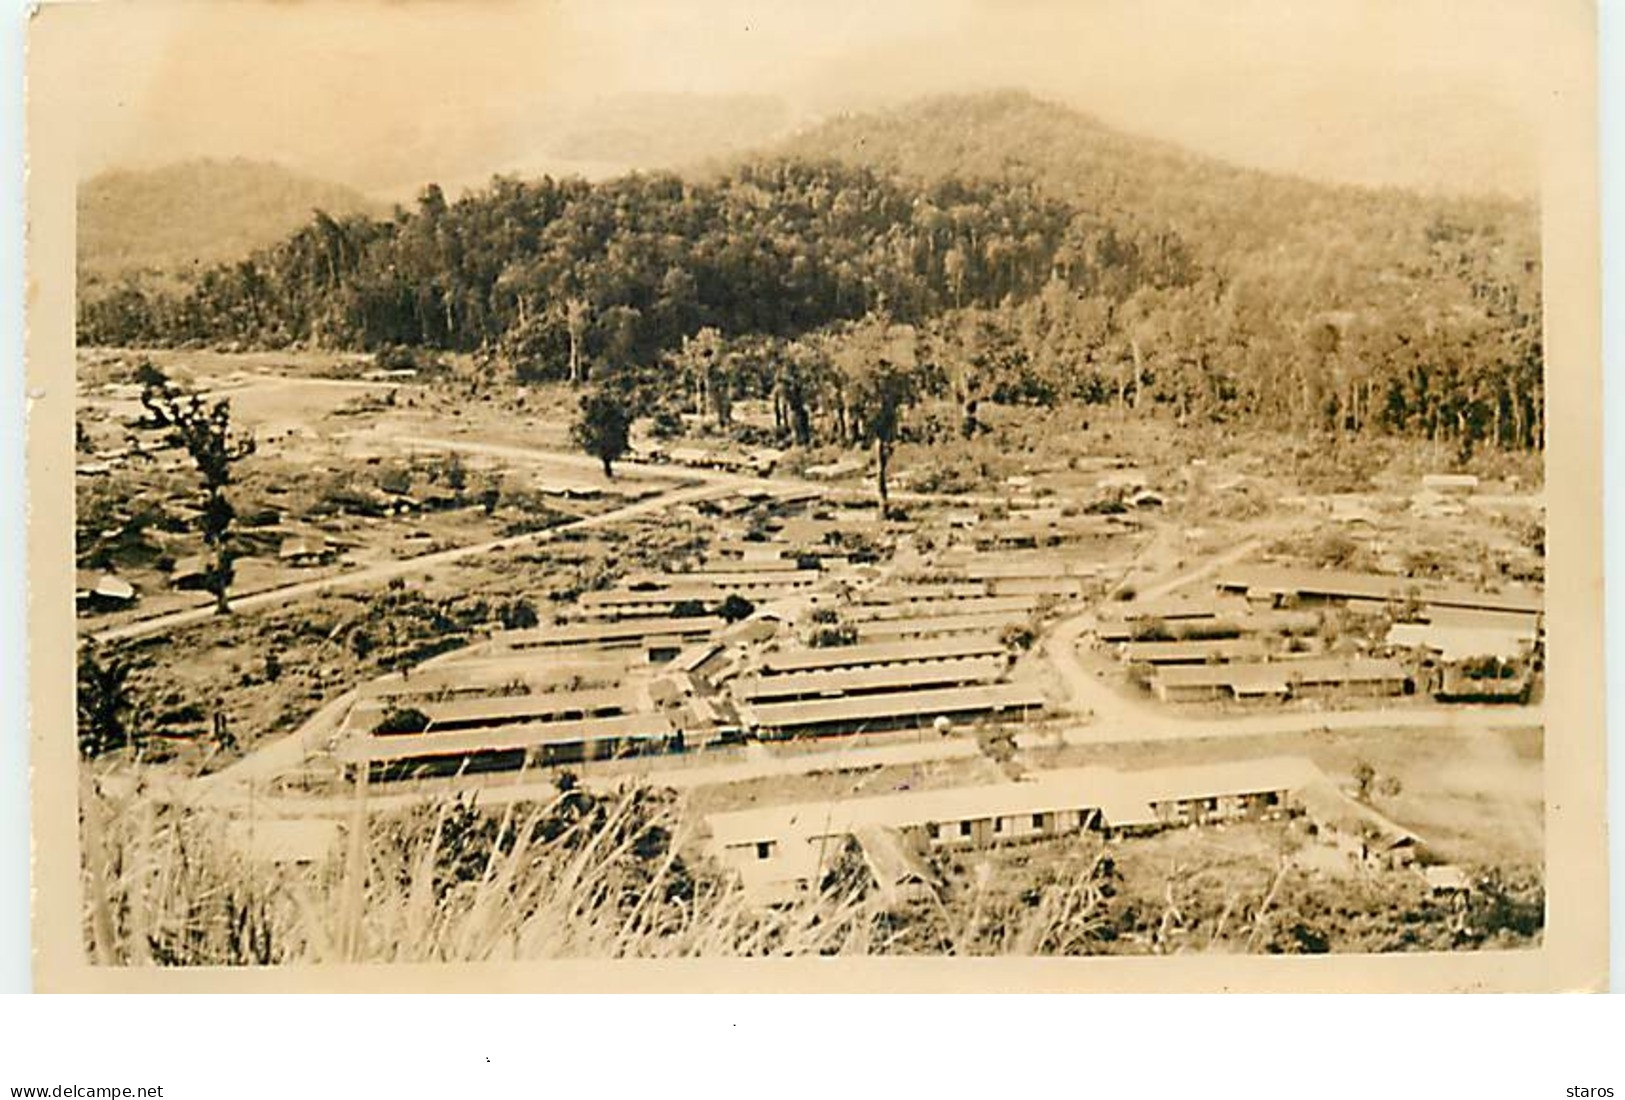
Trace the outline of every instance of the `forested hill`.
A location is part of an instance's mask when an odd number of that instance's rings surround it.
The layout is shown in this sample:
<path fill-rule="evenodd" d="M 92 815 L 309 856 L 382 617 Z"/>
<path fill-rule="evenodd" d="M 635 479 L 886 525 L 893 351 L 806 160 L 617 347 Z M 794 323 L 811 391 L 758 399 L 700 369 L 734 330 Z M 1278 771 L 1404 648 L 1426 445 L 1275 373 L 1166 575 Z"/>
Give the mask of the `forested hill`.
<path fill-rule="evenodd" d="M 1021 94 L 934 100 L 885 114 L 833 121 L 772 153 L 699 175 L 634 175 L 601 183 L 503 180 L 450 204 L 435 186 L 390 221 L 322 216 L 250 260 L 209 270 L 181 295 L 128 286 L 81 310 L 81 339 L 106 343 L 205 341 L 372 349 L 404 344 L 478 352 L 492 370 L 528 378 L 593 376 L 630 386 L 658 405 L 683 371 L 708 371 L 710 392 L 805 392 L 844 415 L 842 377 L 859 371 L 877 325 L 902 324 L 917 335 L 922 388 L 961 400 L 1106 402 L 1203 421 L 1260 421 L 1295 430 L 1410 434 L 1523 449 L 1542 445 L 1539 255 L 1535 212 L 1507 202 L 1451 200 L 1295 181 L 1242 170 L 1114 132 L 1082 116 Z"/>
<path fill-rule="evenodd" d="M 381 213 L 383 209 L 352 189 L 303 176 L 274 164 L 242 160 L 195 160 L 150 170 L 120 170 L 103 173 L 81 184 L 77 194 L 78 222 L 77 255 L 81 281 L 91 287 L 134 272 L 171 274 L 245 258 L 253 251 L 273 245 L 308 221 L 317 208 L 338 216 L 356 213 Z"/>
<path fill-rule="evenodd" d="M 1061 201 L 1106 220 L 1176 231 L 1197 262 L 1230 283 L 1261 278 L 1299 286 L 1325 308 L 1356 308 L 1371 299 L 1372 289 L 1420 275 L 1441 259 L 1463 276 L 1513 283 L 1535 273 L 1524 268 L 1539 261 L 1539 213 L 1532 205 L 1497 197 L 1435 197 L 1398 190 L 1333 185 L 1241 168 L 1154 140 L 1120 133 L 1077 111 L 1016 92 L 931 98 L 885 113 L 848 116 L 827 122 L 775 148 L 775 155 L 864 166 L 886 177 L 929 182 L 953 178 L 1020 180 Z"/>

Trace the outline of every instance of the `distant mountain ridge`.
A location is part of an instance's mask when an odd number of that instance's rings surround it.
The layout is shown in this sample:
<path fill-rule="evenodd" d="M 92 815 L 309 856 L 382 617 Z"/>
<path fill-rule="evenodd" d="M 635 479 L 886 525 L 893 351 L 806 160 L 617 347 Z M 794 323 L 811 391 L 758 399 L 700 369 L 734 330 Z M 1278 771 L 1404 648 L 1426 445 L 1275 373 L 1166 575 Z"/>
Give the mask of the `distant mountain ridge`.
<path fill-rule="evenodd" d="M 113 170 L 81 183 L 77 198 L 78 220 L 77 255 L 81 287 L 116 280 L 125 274 L 186 272 L 245 257 L 255 250 L 273 245 L 309 221 L 316 208 L 336 216 L 357 213 L 382 215 L 386 209 L 355 189 L 305 176 L 270 162 L 202 159 L 145 170 Z"/>
<path fill-rule="evenodd" d="M 1540 222 L 1534 203 L 1319 182 L 1244 168 L 1116 131 L 1074 111 L 1021 93 L 944 97 L 819 125 L 782 145 L 720 166 L 584 180 L 502 178 L 451 203 L 434 187 L 394 218 L 319 217 L 243 264 L 234 259 L 181 286 L 111 286 L 106 297 L 81 296 L 80 339 L 102 345 L 225 343 L 246 347 L 320 346 L 364 351 L 399 345 L 485 353 L 523 378 L 581 377 L 582 366 L 631 389 L 661 390 L 703 332 L 761 367 L 863 354 L 865 325 L 915 325 L 962 374 L 963 389 L 1001 400 L 1165 405 L 1179 421 L 1253 423 L 1332 433 L 1381 431 L 1456 443 L 1464 462 L 1477 444 L 1535 450 L 1544 445 Z"/>
<path fill-rule="evenodd" d="M 1077 109 L 1015 90 L 930 97 L 883 111 L 845 115 L 815 125 L 769 150 L 773 155 L 865 166 L 885 174 L 927 181 L 955 178 L 1024 178 L 1054 197 L 1107 217 L 1127 214 L 1144 223 L 1176 228 L 1209 261 L 1221 267 L 1240 250 L 1289 247 L 1321 228 L 1346 237 L 1348 214 L 1374 224 L 1440 217 L 1515 225 L 1531 243 L 1539 236 L 1535 204 L 1506 197 L 1428 194 L 1397 188 L 1328 182 L 1244 167 L 1164 141 L 1118 130 Z"/>

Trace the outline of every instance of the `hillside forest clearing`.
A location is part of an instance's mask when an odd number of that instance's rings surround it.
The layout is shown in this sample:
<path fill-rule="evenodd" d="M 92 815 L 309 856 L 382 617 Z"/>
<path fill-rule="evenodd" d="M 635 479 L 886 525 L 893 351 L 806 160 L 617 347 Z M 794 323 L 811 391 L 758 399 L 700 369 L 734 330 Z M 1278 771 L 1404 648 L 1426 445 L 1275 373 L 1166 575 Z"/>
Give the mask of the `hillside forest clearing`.
<path fill-rule="evenodd" d="M 922 109 L 921 141 L 857 166 L 831 132 L 707 178 L 502 181 L 452 202 L 434 186 L 394 218 L 324 216 L 247 258 L 173 285 L 99 283 L 80 311 L 77 545 L 86 949 L 103 962 L 135 965 L 723 954 L 1341 952 L 1537 947 L 1544 929 L 1545 523 L 1538 255 L 1529 211 L 1515 203 L 1372 195 L 1241 173 L 1133 142 L 1024 98 L 959 104 L 1025 151 L 1026 172 L 991 170 L 984 137 L 948 159 L 940 110 Z M 1065 155 L 1081 141 L 1155 187 L 1124 208 Z M 1272 201 L 1217 201 L 1245 184 Z"/>
<path fill-rule="evenodd" d="M 731 537 L 723 519 L 692 512 L 691 518 L 682 518 L 691 506 L 668 509 L 652 525 L 612 522 L 583 542 L 573 540 L 522 547 L 519 543 L 424 571 L 411 585 L 369 593 L 364 583 L 349 593 L 341 591 L 294 600 L 284 609 L 251 607 L 177 628 L 176 632 L 130 643 L 149 655 L 136 683 L 159 683 L 170 685 L 166 698 L 173 718 L 169 737 L 150 739 L 145 749 L 145 794 L 108 795 L 109 829 L 114 836 L 128 814 L 176 829 L 202 829 L 193 840 L 218 847 L 224 876 L 245 876 L 276 896 L 289 886 L 263 887 L 263 880 L 277 866 L 276 875 L 341 874 L 355 869 L 342 855 L 344 835 L 353 828 L 353 797 L 344 793 L 344 780 L 331 764 L 324 763 L 327 746 L 301 750 L 278 770 L 238 782 L 232 760 L 252 763 L 257 746 L 294 735 L 302 720 L 336 694 L 391 668 L 411 668 L 436 652 L 447 654 L 422 668 L 458 658 L 457 642 L 479 646 L 484 636 L 500 642 L 505 626 L 499 621 L 507 607 L 509 630 L 531 622 L 530 614 L 515 611 L 528 604 L 544 630 L 553 621 L 570 619 L 569 609 L 544 595 L 562 585 L 569 591 L 586 582 L 611 588 L 641 570 L 671 569 L 676 562 L 704 560 Z M 866 764 L 860 751 L 841 749 L 833 754 L 811 743 L 788 742 L 780 746 L 724 746 L 696 751 L 693 759 L 634 757 L 590 761 L 566 769 L 577 778 L 583 798 L 612 800 L 648 786 L 659 788 L 668 776 L 684 794 L 668 796 L 669 806 L 655 831 L 688 836 L 681 844 L 674 840 L 660 860 L 679 852 L 687 874 L 702 879 L 710 871 L 700 843 L 692 836 L 705 815 L 722 808 L 1008 782 L 1024 770 L 1064 767 L 1076 761 L 1099 758 L 1067 756 L 1066 753 L 1111 751 L 1111 744 L 1132 750 L 1137 740 L 1158 728 L 1171 727 L 1150 745 L 1162 743 L 1173 758 L 1189 762 L 1215 756 L 1251 756 L 1270 751 L 1301 752 L 1316 760 L 1329 775 L 1349 775 L 1357 762 L 1372 761 L 1382 775 L 1398 777 L 1402 796 L 1387 807 L 1400 819 L 1427 828 L 1442 857 L 1474 866 L 1539 868 L 1539 810 L 1507 814 L 1504 807 L 1486 814 L 1473 813 L 1471 803 L 1440 801 L 1447 798 L 1436 773 L 1431 779 L 1418 778 L 1427 774 L 1402 765 L 1405 744 L 1446 735 L 1426 731 L 1397 731 L 1386 739 L 1351 731 L 1334 737 L 1321 727 L 1340 718 L 1340 707 L 1354 706 L 1347 718 L 1380 727 L 1386 712 L 1363 715 L 1361 704 L 1318 701 L 1314 709 L 1258 716 L 1250 721 L 1287 725 L 1278 735 L 1216 739 L 1211 721 L 1192 741 L 1179 726 L 1191 720 L 1136 698 L 1129 683 L 1113 686 L 1097 679 L 1087 700 L 1095 705 L 1076 710 L 1053 666 L 1057 655 L 1050 648 L 1071 637 L 1070 646 L 1091 663 L 1089 640 L 1067 631 L 1085 630 L 1100 614 L 1091 608 L 1089 592 L 1106 602 L 1094 606 L 1109 611 L 1118 586 L 1139 583 L 1143 600 L 1203 587 L 1228 560 L 1247 557 L 1272 540 L 1325 537 L 1327 518 L 1318 499 L 1279 492 L 1277 505 L 1269 513 L 1246 509 L 1246 520 L 1228 522 L 1204 510 L 1202 531 L 1193 538 L 1188 527 L 1171 519 L 1169 513 L 1184 502 L 1164 502 L 1157 514 L 1142 513 L 1136 520 L 1141 529 L 1084 544 L 1090 547 L 1076 566 L 1080 583 L 1075 589 L 1052 578 L 1041 585 L 1059 592 L 1072 592 L 1042 619 L 1031 652 L 1016 659 L 1016 676 L 1038 685 L 1049 696 L 1052 714 L 1026 730 L 957 729 L 948 738 L 930 730 L 862 733 L 866 745 L 917 746 L 916 763 Z M 1085 887 L 1068 875 L 1096 873 L 1081 865 L 1070 868 L 1082 856 L 1074 843 L 1044 842 L 1036 847 L 1012 849 L 1010 857 L 993 850 L 994 863 L 949 863 L 942 869 L 945 890 L 958 875 L 964 882 L 958 889 L 975 894 L 979 875 L 1009 876 L 1011 882 L 1028 881 L 1022 888 L 1052 900 L 1038 903 L 1044 916 L 997 931 L 925 925 L 905 934 L 896 930 L 877 940 L 870 913 L 877 903 L 860 889 L 858 898 L 819 897 L 798 917 L 764 911 L 737 896 L 725 877 L 716 877 L 704 895 L 719 907 L 705 920 L 718 922 L 683 934 L 699 936 L 708 948 L 749 952 L 780 943 L 779 950 L 827 950 L 838 942 L 844 950 L 862 942 L 872 950 L 961 950 L 971 952 L 1008 950 L 1063 950 L 1089 952 L 1168 950 L 1168 943 L 1159 937 L 1176 935 L 1116 914 L 1099 896 L 1099 883 Z M 855 567 L 859 571 L 841 580 L 838 570 L 843 566 L 818 570 L 830 574 L 838 604 L 846 604 L 857 623 L 894 621 L 891 616 L 860 609 L 885 607 L 838 593 L 897 591 L 897 583 L 944 590 L 942 568 L 931 561 L 947 562 L 950 570 L 964 571 L 963 496 L 915 494 L 910 523 L 892 523 L 877 565 Z M 391 784 L 372 783 L 379 808 L 366 816 L 368 832 L 406 828 L 400 823 L 417 815 L 469 813 L 471 821 L 511 822 L 524 813 L 536 813 L 544 801 L 561 798 L 555 769 L 544 769 L 531 779 L 494 773 L 476 780 L 470 806 L 470 773 L 467 778 L 418 779 L 394 791 Z M 500 439 L 509 477 L 522 470 L 540 481 L 553 469 L 579 474 L 579 465 L 547 459 L 553 439 L 532 443 L 513 427 L 513 406 L 496 400 L 489 415 L 494 429 L 474 428 L 475 439 Z M 1081 482 L 1069 457 L 1046 457 L 1053 474 L 1039 467 L 1031 485 L 1005 485 L 976 506 L 1013 519 L 1043 507 L 1047 478 L 1057 478 L 1055 494 L 1079 492 Z M 263 947 L 281 961 L 331 956 L 315 942 L 335 934 L 331 929 L 316 931 L 305 924 L 313 915 L 293 917 L 272 905 L 262 915 L 273 947 Z M 681 950 L 676 943 L 658 943 L 638 938 L 604 941 L 604 932 L 537 942 L 536 951 L 610 950 L 629 954 Z M 1212 863 L 1218 852 L 1199 845 L 1171 864 L 1158 854 L 1164 841 L 1119 841 L 1110 859 L 1114 868 L 1128 868 L 1129 853 L 1141 851 L 1163 868 Z M 974 583 L 997 586 L 1000 580 L 1022 590 L 1022 569 L 1012 569 L 1029 557 L 1036 572 L 1056 569 L 1043 555 L 1059 553 L 1064 560 L 1078 551 L 1006 551 L 1002 563 L 1014 576 L 991 576 Z M 192 700 L 221 699 L 221 707 L 230 714 L 230 746 L 221 747 L 200 720 L 188 733 L 186 715 L 203 713 L 204 708 Z M 354 418 L 346 416 L 335 421 L 328 410 L 335 406 L 317 405 L 309 433 L 300 439 L 301 447 L 320 448 L 329 444 L 328 432 L 352 432 Z M 434 399 L 426 394 L 414 403 L 409 439 L 465 438 L 447 431 L 446 423 L 420 411 Z M 843 932 L 818 933 L 797 948 L 790 932 L 769 933 L 758 925 L 763 920 L 784 920 L 804 934 L 840 913 Z M 1539 807 L 1538 736 L 1533 764 L 1524 764 L 1523 778 L 1502 781 L 1518 791 L 1526 806 Z M 381 943 L 393 936 L 387 925 L 346 931 L 358 951 L 386 952 Z M 1187 944 L 1230 935 L 1212 923 L 1218 910 L 1190 926 L 1175 937 Z M 1322 941 L 1281 939 L 1251 927 L 1241 945 L 1278 945 L 1283 950 L 1305 949 Z M 198 769 L 215 775 L 213 794 L 198 798 L 175 793 L 196 782 L 185 777 Z M 592 660 L 607 661 L 616 676 L 641 673 L 624 651 L 605 651 Z M 589 494 L 574 498 L 561 489 L 552 499 L 583 514 L 606 507 Z M 859 531 L 874 518 L 863 518 L 869 492 L 858 480 L 848 481 Z M 553 655 L 537 666 L 536 659 L 518 660 L 515 667 L 557 668 L 568 676 L 570 662 L 585 655 Z M 648 467 L 665 475 L 667 485 L 681 485 L 685 480 L 710 474 L 669 465 Z M 1410 889 L 1402 877 L 1377 882 L 1371 897 L 1392 900 L 1392 891 Z M 1465 744 L 1492 744 L 1501 736 L 1491 731 L 1451 733 Z M 1238 895 L 1254 889 L 1241 864 L 1226 864 Z M 1117 422 L 1111 428 L 1114 447 L 1147 427 Z M 368 438 L 399 438 L 405 431 L 391 423 L 369 425 Z M 1366 932 L 1340 946 L 1331 936 L 1335 951 L 1387 943 Z M 291 865 L 265 854 L 265 844 L 304 852 Z M 1215 461 L 1196 467 L 1204 477 L 1222 481 L 1231 475 Z M 955 601 L 929 600 L 900 607 L 951 610 Z M 1002 607 L 1023 605 L 1022 597 L 979 597 L 983 602 Z M 1269 865 L 1270 844 L 1254 848 L 1259 874 Z M 1154 484 L 1178 470 L 1168 459 L 1169 466 L 1146 471 Z M 272 448 L 256 454 L 251 461 L 271 464 L 284 460 Z M 419 516 L 384 517 L 379 530 L 394 524 L 423 522 Z M 159 904 L 163 891 L 179 888 L 177 884 L 148 883 L 156 892 L 147 904 Z M 1167 444 L 1154 430 L 1144 444 L 1154 454 Z M 1491 539 L 1500 511 L 1486 512 L 1484 529 Z M 265 653 L 276 653 L 276 676 L 267 676 Z M 529 920 L 543 911 L 518 911 L 502 919 Z M 1049 440 L 1079 440 L 1054 431 L 1033 433 Z M 480 951 L 479 942 L 460 932 L 456 942 Z M 91 766 L 99 774 L 108 765 L 123 770 L 115 757 Z M 1436 916 L 1447 925 L 1458 918 L 1448 906 Z M 218 957 L 219 944 L 206 949 L 195 961 Z M 1324 754 L 1321 748 L 1346 743 L 1356 748 Z M 527 403 L 547 399 L 545 388 L 527 395 Z M 1293 876 L 1325 874 L 1305 864 Z M 1265 874 L 1256 891 L 1261 898 L 1273 879 Z M 93 630 L 105 617 L 92 613 L 85 625 Z M 1411 709 L 1431 705 L 1419 699 L 1404 700 Z M 1462 538 L 1460 524 L 1450 525 L 1451 540 Z M 463 454 L 474 457 L 486 444 L 476 443 Z M 1143 460 L 1125 458 L 1123 463 L 1144 470 Z M 126 943 L 113 954 L 142 952 Z M 1238 455 L 1236 464 L 1246 469 L 1254 459 Z M 534 460 L 520 465 L 517 453 L 533 454 Z M 355 641 L 357 637 L 377 637 L 376 646 Z M 799 535 L 793 515 L 786 522 L 792 535 Z M 1199 891 L 1180 910 L 1184 920 Z M 159 926 L 175 916 L 150 915 Z M 1249 722 L 1244 714 L 1215 720 Z M 312 845 L 320 854 L 315 862 L 307 862 Z M 416 384 L 425 391 L 448 383 Z M 766 766 L 770 757 L 782 760 L 783 766 Z M 1145 726 L 1134 724 L 1136 718 L 1154 718 Z M 149 836 L 144 843 L 164 843 L 159 836 Z M 1104 698 L 1121 699 L 1116 711 Z M 392 415 L 386 410 L 369 415 L 382 419 Z M 779 537 L 769 533 L 764 551 Z M 447 634 L 446 624 L 466 624 Z M 622 485 L 609 489 L 617 495 L 626 491 Z M 151 810 L 136 810 L 148 798 Z M 108 791 L 125 790 L 116 780 Z M 180 637 L 188 638 L 182 646 L 171 648 Z M 363 872 L 370 882 L 376 868 Z M 905 478 L 911 466 L 899 464 Z M 123 931 L 112 932 L 116 944 Z"/>

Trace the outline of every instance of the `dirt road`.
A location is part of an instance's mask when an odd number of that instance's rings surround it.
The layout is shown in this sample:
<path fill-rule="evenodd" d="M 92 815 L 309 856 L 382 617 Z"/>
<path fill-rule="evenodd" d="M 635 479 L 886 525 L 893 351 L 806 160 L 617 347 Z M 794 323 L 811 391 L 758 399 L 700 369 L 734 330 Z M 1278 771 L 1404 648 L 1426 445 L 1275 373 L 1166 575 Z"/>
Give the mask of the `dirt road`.
<path fill-rule="evenodd" d="M 1045 639 L 1043 651 L 1067 691 L 1073 713 L 1101 723 L 1130 724 L 1149 724 L 1165 719 L 1163 712 L 1147 703 L 1122 695 L 1090 673 L 1078 658 L 1082 636 L 1094 628 L 1097 614 L 1092 610 L 1062 620 Z M 1138 599 L 1157 599 L 1212 574 L 1249 556 L 1258 547 L 1258 540 L 1248 540 L 1198 566 L 1165 578 L 1143 590 Z"/>
<path fill-rule="evenodd" d="M 1545 723 L 1542 707 L 1455 706 L 1446 708 L 1369 708 L 1347 711 L 1266 713 L 1218 717 L 1179 714 L 1118 691 L 1088 670 L 1078 656 L 1082 638 L 1095 624 L 1093 611 L 1064 619 L 1046 639 L 1044 653 L 1065 687 L 1076 722 L 1063 726 L 1058 736 L 1069 745 L 1217 737 L 1242 737 L 1284 733 L 1380 728 L 1483 730 L 1541 726 Z M 1169 577 L 1143 590 L 1140 599 L 1157 599 L 1249 556 L 1259 543 L 1251 539 L 1193 569 Z M 1030 737 L 1035 744 L 1044 738 L 1041 734 Z"/>
<path fill-rule="evenodd" d="M 520 549 L 549 542 L 569 531 L 591 529 L 658 512 L 678 504 L 690 503 L 736 491 L 736 485 L 708 480 L 703 484 L 674 490 L 588 518 L 573 521 L 540 531 L 480 542 L 266 590 L 231 599 L 234 611 L 248 611 L 277 605 L 329 591 L 383 582 L 395 578 L 424 573 L 465 559 L 508 549 Z M 87 635 L 98 643 L 145 636 L 208 620 L 214 615 L 212 604 L 133 621 Z"/>

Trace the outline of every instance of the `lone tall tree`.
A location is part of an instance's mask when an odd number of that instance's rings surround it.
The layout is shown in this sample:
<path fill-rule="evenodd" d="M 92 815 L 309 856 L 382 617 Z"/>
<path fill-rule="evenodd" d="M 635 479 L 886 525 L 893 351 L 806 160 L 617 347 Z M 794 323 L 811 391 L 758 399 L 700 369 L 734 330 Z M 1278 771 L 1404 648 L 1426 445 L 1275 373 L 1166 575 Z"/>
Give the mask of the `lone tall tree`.
<path fill-rule="evenodd" d="M 590 306 L 587 300 L 579 296 L 572 296 L 564 300 L 561 309 L 569 344 L 568 363 L 569 380 L 572 385 L 579 385 L 585 376 L 582 367 L 582 347 L 590 322 Z"/>
<path fill-rule="evenodd" d="M 889 515 L 889 468 L 906 409 L 916 401 L 919 387 L 915 332 L 910 326 L 892 326 L 884 316 L 868 318 L 851 328 L 846 346 L 839 355 L 837 364 L 848 377 L 857 435 L 873 440 L 876 456 L 879 506 L 882 519 Z"/>
<path fill-rule="evenodd" d="M 221 399 L 211 403 L 203 395 L 178 387 L 158 368 L 148 363 L 142 365 L 138 376 L 143 386 L 141 401 L 156 426 L 167 429 L 170 444 L 185 449 L 201 476 L 204 501 L 200 521 L 201 533 L 213 557 L 203 579 L 205 588 L 215 596 L 217 614 L 229 613 L 228 591 L 234 577 L 233 556 L 230 543 L 235 511 L 226 493 L 233 465 L 256 450 L 253 436 L 232 430 L 229 400 Z"/>
<path fill-rule="evenodd" d="M 600 460 L 606 477 L 613 477 L 612 463 L 627 453 L 632 416 L 623 398 L 608 389 L 598 388 L 582 396 L 577 420 L 572 427 L 572 438 L 582 449 Z"/>

